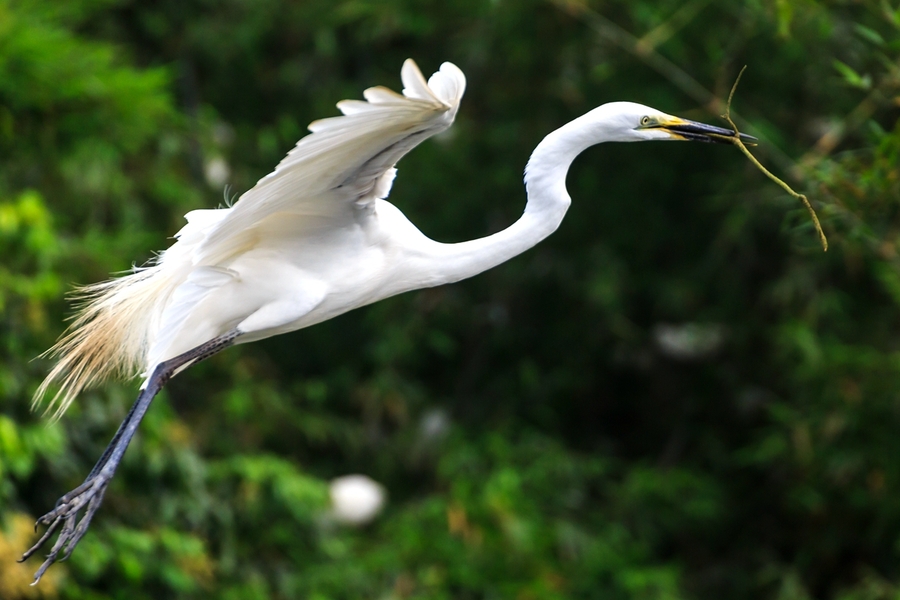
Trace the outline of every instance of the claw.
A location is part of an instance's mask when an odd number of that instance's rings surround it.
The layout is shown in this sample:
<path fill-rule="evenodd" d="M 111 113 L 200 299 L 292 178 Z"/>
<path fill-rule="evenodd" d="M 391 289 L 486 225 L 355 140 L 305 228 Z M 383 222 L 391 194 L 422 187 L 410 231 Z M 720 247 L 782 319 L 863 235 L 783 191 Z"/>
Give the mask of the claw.
<path fill-rule="evenodd" d="M 47 530 L 35 544 L 24 553 L 22 557 L 17 562 L 23 562 L 35 553 L 49 538 L 59 526 L 60 522 L 58 520 L 47 529 Z M 38 524 L 42 521 L 39 519 L 35 524 L 35 532 L 38 528 Z"/>
<path fill-rule="evenodd" d="M 48 525 L 47 530 L 35 544 L 25 552 L 19 562 L 23 562 L 39 550 L 58 528 L 62 525 L 59 535 L 42 565 L 36 572 L 32 585 L 36 585 L 46 571 L 55 561 L 67 559 L 85 534 L 94 515 L 102 502 L 110 477 L 101 471 L 59 499 L 55 509 L 37 519 L 35 529 L 39 524 Z M 79 520 L 79 514 L 84 509 L 86 510 Z"/>

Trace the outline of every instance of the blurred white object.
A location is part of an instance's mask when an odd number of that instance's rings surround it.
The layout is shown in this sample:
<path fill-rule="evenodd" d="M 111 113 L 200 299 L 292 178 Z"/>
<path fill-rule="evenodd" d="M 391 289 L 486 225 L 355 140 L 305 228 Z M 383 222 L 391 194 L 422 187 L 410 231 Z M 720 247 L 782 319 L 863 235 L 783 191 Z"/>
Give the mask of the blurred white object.
<path fill-rule="evenodd" d="M 214 157 L 207 162 L 204 168 L 204 173 L 208 184 L 214 188 L 219 188 L 227 183 L 231 175 L 231 171 L 229 166 L 223 157 Z"/>
<path fill-rule="evenodd" d="M 383 486 L 367 476 L 355 474 L 339 477 L 331 481 L 329 488 L 332 506 L 332 515 L 336 521 L 343 524 L 357 526 L 365 524 L 373 520 L 382 510 L 386 500 L 386 494 Z"/>
<path fill-rule="evenodd" d="M 423 441 L 428 442 L 438 442 L 444 438 L 449 431 L 451 425 L 451 421 L 446 411 L 439 409 L 433 409 L 426 412 L 422 417 L 419 426 L 419 432 Z"/>
<path fill-rule="evenodd" d="M 227 123 L 223 122 L 218 122 L 212 129 L 212 137 L 213 141 L 217 146 L 224 147 L 231 146 L 235 138 L 235 132 L 233 127 Z"/>
<path fill-rule="evenodd" d="M 720 324 L 689 323 L 682 324 L 657 324 L 653 330 L 653 336 L 658 347 L 662 353 L 672 358 L 686 360 L 695 360 L 709 357 L 720 349 L 724 341 L 724 329 Z"/>

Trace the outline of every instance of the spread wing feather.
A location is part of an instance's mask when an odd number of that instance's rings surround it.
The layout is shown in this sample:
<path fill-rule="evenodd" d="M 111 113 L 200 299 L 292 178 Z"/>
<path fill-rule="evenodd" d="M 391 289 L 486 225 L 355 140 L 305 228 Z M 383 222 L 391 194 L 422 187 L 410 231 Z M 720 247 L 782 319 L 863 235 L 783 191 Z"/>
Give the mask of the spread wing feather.
<path fill-rule="evenodd" d="M 214 264 L 243 246 L 242 235 L 268 217 L 281 211 L 322 216 L 349 214 L 360 200 L 368 197 L 379 180 L 404 155 L 426 138 L 444 130 L 452 124 L 465 88 L 465 77 L 455 65 L 445 62 L 427 83 L 413 60 L 409 59 L 403 65 L 401 76 L 404 86 L 402 95 L 383 87 L 368 88 L 363 94 L 366 101 L 344 100 L 337 105 L 344 115 L 315 121 L 309 127 L 311 133 L 300 140 L 273 171 L 240 197 L 225 217 L 208 232 L 195 257 L 195 264 Z"/>

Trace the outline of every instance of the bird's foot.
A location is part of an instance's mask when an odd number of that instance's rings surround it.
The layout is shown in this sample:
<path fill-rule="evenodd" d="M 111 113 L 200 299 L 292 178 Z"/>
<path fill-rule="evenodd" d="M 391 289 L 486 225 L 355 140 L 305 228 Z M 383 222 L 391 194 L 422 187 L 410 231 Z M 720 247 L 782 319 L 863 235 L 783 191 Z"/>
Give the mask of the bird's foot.
<path fill-rule="evenodd" d="M 43 563 L 36 573 L 32 585 L 37 584 L 48 568 L 58 560 L 66 560 L 85 534 L 95 513 L 101 504 L 112 475 L 101 472 L 92 475 L 79 486 L 63 496 L 58 500 L 55 508 L 38 519 L 35 525 L 35 530 L 41 525 L 46 525 L 47 529 L 38 541 L 24 553 L 19 562 L 26 560 L 41 548 L 58 528 L 62 527 L 57 539 Z M 85 514 L 79 519 L 79 514 L 83 509 Z"/>

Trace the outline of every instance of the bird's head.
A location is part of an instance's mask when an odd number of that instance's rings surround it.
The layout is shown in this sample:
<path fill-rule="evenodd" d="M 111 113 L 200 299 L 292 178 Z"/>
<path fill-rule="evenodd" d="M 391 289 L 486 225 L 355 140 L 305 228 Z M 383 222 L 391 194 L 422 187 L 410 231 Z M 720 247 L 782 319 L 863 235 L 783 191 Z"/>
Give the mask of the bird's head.
<path fill-rule="evenodd" d="M 590 113 L 595 118 L 594 122 L 603 129 L 601 133 L 605 140 L 610 141 L 684 140 L 723 143 L 729 143 L 725 138 L 734 137 L 734 131 L 673 116 L 640 104 L 629 102 L 612 102 L 601 106 Z M 744 143 L 752 146 L 758 139 L 742 133 L 738 135 Z"/>

